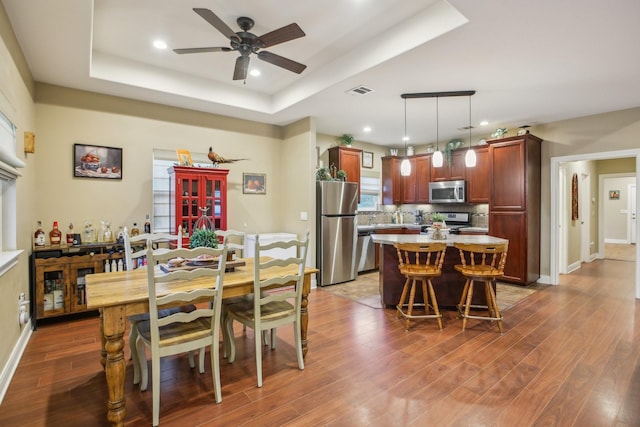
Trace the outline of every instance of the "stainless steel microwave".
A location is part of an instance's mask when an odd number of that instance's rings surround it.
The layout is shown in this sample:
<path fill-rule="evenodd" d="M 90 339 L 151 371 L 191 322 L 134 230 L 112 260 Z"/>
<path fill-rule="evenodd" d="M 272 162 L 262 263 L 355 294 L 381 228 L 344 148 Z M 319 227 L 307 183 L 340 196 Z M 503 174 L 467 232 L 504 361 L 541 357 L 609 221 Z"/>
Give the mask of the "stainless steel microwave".
<path fill-rule="evenodd" d="M 434 204 L 441 203 L 466 203 L 466 182 L 463 180 L 454 180 L 456 181 L 451 181 L 429 182 L 429 202 Z"/>

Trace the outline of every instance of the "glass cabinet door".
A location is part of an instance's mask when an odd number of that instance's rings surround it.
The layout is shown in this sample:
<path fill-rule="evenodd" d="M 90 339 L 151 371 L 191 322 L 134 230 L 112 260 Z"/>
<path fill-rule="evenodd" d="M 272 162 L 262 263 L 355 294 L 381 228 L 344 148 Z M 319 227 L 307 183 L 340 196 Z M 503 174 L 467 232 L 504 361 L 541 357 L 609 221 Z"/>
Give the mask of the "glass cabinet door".
<path fill-rule="evenodd" d="M 69 297 L 67 288 L 68 276 L 68 269 L 63 266 L 57 265 L 51 265 L 36 268 L 36 285 L 37 313 L 39 317 L 56 316 L 70 311 Z"/>

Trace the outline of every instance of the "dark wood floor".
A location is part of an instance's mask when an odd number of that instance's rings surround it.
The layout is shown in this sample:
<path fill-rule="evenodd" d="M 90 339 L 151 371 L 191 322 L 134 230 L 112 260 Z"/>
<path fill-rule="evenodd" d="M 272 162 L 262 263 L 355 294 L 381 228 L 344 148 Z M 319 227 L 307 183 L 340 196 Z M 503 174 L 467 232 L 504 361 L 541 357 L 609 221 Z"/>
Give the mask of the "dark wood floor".
<path fill-rule="evenodd" d="M 407 333 L 391 310 L 374 309 L 315 289 L 310 296 L 309 351 L 304 372 L 297 370 L 290 329 L 280 329 L 277 350 L 264 349 L 264 387 L 257 389 L 250 329 L 245 335 L 238 329 L 238 360 L 232 365 L 221 362 L 223 403 L 215 404 L 209 368 L 203 376 L 189 369 L 186 357 L 171 358 L 163 364 L 160 421 L 163 426 L 265 425 L 272 426 L 449 426 L 640 426 L 640 302 L 634 299 L 634 262 L 598 260 L 563 278 L 561 286 L 543 288 L 504 313 L 506 333 L 501 337 L 494 324 L 472 320 L 464 334 L 453 312 L 445 313 L 445 329 L 440 333 L 432 320 L 419 322 Z M 33 335 L 0 409 L 0 426 L 105 426 L 106 385 L 99 359 L 99 342 L 97 318 L 40 327 Z M 127 364 L 127 426 L 151 425 L 151 392 L 140 392 L 132 383 L 131 363 Z"/>

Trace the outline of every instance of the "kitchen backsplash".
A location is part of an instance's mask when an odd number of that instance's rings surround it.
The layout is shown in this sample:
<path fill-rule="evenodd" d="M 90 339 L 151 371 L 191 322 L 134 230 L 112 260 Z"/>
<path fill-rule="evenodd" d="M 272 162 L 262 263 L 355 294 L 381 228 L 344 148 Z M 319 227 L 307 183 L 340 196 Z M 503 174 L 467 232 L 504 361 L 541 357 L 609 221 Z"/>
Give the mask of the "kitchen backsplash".
<path fill-rule="evenodd" d="M 400 209 L 403 224 L 416 224 L 416 218 L 414 214 L 418 209 L 423 212 L 421 223 L 429 223 L 430 214 L 436 212 L 470 212 L 471 226 L 478 227 L 488 228 L 488 204 L 464 205 L 465 204 L 453 205 L 440 205 L 431 204 L 427 205 L 402 205 L 398 206 L 392 205 L 381 205 L 379 211 L 372 211 L 362 212 L 358 214 L 358 224 L 361 225 L 393 223 L 396 216 L 396 211 Z"/>

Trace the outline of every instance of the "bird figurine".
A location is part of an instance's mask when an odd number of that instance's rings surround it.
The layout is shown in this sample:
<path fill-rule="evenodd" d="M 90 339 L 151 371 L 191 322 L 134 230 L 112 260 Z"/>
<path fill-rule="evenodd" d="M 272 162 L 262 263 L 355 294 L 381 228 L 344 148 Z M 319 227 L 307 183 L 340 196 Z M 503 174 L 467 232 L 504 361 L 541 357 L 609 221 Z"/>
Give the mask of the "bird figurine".
<path fill-rule="evenodd" d="M 208 154 L 208 158 L 212 161 L 214 167 L 217 167 L 218 164 L 225 163 L 234 163 L 237 161 L 244 160 L 248 160 L 246 159 L 227 159 L 214 152 L 210 146 Z"/>

